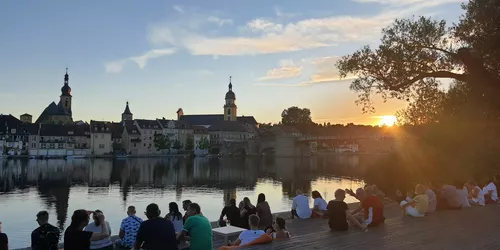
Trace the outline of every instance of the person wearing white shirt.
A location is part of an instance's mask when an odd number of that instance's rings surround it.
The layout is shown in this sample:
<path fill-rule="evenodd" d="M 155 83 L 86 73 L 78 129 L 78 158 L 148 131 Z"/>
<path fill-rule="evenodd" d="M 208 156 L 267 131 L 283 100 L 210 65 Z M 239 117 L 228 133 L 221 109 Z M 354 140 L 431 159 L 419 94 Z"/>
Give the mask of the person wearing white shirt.
<path fill-rule="evenodd" d="M 313 217 L 317 216 L 320 217 L 325 216 L 323 215 L 327 214 L 327 202 L 324 200 L 319 192 L 315 190 L 315 191 L 312 192 L 312 197 L 314 201 L 313 214 L 314 212 Z"/>
<path fill-rule="evenodd" d="M 483 188 L 483 192 L 485 196 L 486 203 L 491 202 L 496 202 L 498 201 L 498 197 L 497 188 L 493 181 L 490 181 L 488 185 L 487 185 Z"/>
<path fill-rule="evenodd" d="M 469 181 L 466 185 L 468 189 L 470 192 L 468 198 L 469 196 L 469 202 L 472 206 L 473 205 L 485 206 L 485 199 L 483 190 L 479 187 L 475 181 Z"/>
<path fill-rule="evenodd" d="M 292 212 L 292 220 L 295 216 L 302 219 L 307 219 L 311 217 L 312 213 L 312 211 L 309 206 L 309 202 L 308 198 L 303 195 L 301 190 L 299 188 L 296 192 L 296 196 L 293 200 L 291 214 Z"/>
<path fill-rule="evenodd" d="M 260 221 L 260 218 L 256 215 L 253 214 L 249 216 L 249 221 L 248 221 L 250 228 L 251 229 L 243 231 L 243 232 L 239 235 L 237 240 L 231 245 L 235 246 L 244 246 L 259 238 L 261 236 L 265 234 L 265 231 L 261 230 L 258 229 Z"/>

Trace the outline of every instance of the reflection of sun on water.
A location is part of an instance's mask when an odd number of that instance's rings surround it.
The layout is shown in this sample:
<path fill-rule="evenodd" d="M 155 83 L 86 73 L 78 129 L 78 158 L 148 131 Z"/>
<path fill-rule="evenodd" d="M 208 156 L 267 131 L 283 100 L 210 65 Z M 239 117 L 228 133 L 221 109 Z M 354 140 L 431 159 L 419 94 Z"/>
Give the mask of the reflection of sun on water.
<path fill-rule="evenodd" d="M 396 123 L 397 119 L 395 116 L 389 115 L 385 115 L 387 116 L 380 116 L 379 119 L 380 119 L 378 125 L 381 126 L 385 125 L 386 126 L 392 126 Z"/>

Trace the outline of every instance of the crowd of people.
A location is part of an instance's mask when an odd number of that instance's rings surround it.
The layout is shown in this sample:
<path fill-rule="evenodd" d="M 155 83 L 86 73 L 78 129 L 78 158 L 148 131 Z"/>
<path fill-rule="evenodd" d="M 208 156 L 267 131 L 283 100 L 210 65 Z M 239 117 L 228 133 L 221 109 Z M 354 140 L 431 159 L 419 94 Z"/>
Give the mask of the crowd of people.
<path fill-rule="evenodd" d="M 110 225 L 105 219 L 103 211 L 75 210 L 71 218 L 71 222 L 64 232 L 64 249 L 79 250 L 111 250 L 116 248 L 125 249 L 177 249 L 181 242 L 190 249 L 212 249 L 212 226 L 208 219 L 204 217 L 198 204 L 185 199 L 182 203 L 184 215 L 180 212 L 177 203 L 171 202 L 168 206 L 169 212 L 163 217 L 158 205 L 154 203 L 147 206 L 144 214 L 148 219 L 144 221 L 138 217 L 134 205 L 127 208 L 127 217 L 121 222 L 118 240 L 114 241 L 110 237 L 112 233 Z M 308 198 L 298 189 L 293 199 L 291 209 L 291 219 L 327 218 L 330 229 L 334 231 L 345 231 L 352 227 L 365 231 L 370 227 L 374 227 L 384 223 L 384 194 L 374 185 L 367 185 L 354 191 L 348 189 L 335 191 L 333 200 L 326 202 L 318 191 L 314 191 L 310 194 L 314 201 L 311 209 Z M 400 190 L 396 191 L 396 200 L 400 205 L 403 216 L 421 217 L 441 209 L 452 209 L 456 210 L 472 206 L 484 206 L 490 203 L 499 203 L 496 184 L 492 180 L 481 189 L 475 181 L 461 182 L 457 181 L 452 185 L 431 183 L 427 185 L 418 184 L 404 196 Z M 246 196 L 238 205 L 235 199 L 230 199 L 228 205 L 223 208 L 217 224 L 222 227 L 229 225 L 246 229 L 239 236 L 235 242 L 231 242 L 232 247 L 246 245 L 263 236 L 278 240 L 291 238 L 290 233 L 286 229 L 286 220 L 280 217 L 274 218 L 265 195 L 260 193 L 255 207 Z M 59 229 L 49 223 L 49 215 L 47 211 L 40 211 L 36 216 L 36 220 L 39 225 L 31 234 L 31 249 L 36 250 L 57 250 L 61 235 Z M 344 201 L 347 193 L 360 201 L 359 206 L 351 211 Z M 1 231 L 0 221 L 0 250 L 8 250 L 8 236 Z"/>
<path fill-rule="evenodd" d="M 414 190 L 408 191 L 406 197 L 403 196 L 402 192 L 398 190 L 397 195 L 397 200 L 400 204 L 402 212 L 402 216 L 423 217 L 428 213 L 432 213 L 438 210 L 446 210 L 444 209 L 458 210 L 466 207 L 475 206 L 484 206 L 487 204 L 496 204 L 499 202 L 498 197 L 497 187 L 494 181 L 491 180 L 482 188 L 478 186 L 477 182 L 473 181 L 464 182 L 456 181 L 453 185 L 432 183 L 427 185 L 421 184 L 417 184 Z"/>

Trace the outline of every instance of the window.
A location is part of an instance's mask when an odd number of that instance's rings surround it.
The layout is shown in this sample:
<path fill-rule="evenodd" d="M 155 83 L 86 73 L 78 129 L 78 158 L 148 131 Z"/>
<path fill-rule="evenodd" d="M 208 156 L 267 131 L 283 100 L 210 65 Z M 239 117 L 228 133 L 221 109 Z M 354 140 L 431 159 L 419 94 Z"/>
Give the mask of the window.
<path fill-rule="evenodd" d="M 98 137 L 97 133 L 94 137 L 95 138 L 97 139 Z"/>
<path fill-rule="evenodd" d="M 99 148 L 102 149 L 106 148 L 105 147 L 105 145 L 103 144 L 99 144 Z"/>
<path fill-rule="evenodd" d="M 227 114 L 230 115 L 231 115 L 231 109 L 227 109 Z"/>
<path fill-rule="evenodd" d="M 136 147 L 136 143 L 134 143 L 133 146 Z"/>
<path fill-rule="evenodd" d="M 75 133 L 72 131 L 68 131 L 68 135 L 73 135 Z"/>
<path fill-rule="evenodd" d="M 66 99 L 65 102 L 65 107 L 68 107 L 68 99 Z"/>
<path fill-rule="evenodd" d="M 55 143 L 49 143 L 49 147 L 50 149 L 54 149 L 55 147 Z"/>
<path fill-rule="evenodd" d="M 109 128 L 107 126 L 106 131 L 109 131 Z"/>
<path fill-rule="evenodd" d="M 58 147 L 59 149 L 63 149 L 64 148 L 64 144 L 62 143 L 58 143 Z"/>
<path fill-rule="evenodd" d="M 146 145 L 146 143 L 144 143 L 144 148 Z"/>
<path fill-rule="evenodd" d="M 36 143 L 32 143 L 32 148 L 36 148 Z"/>
<path fill-rule="evenodd" d="M 35 137 L 34 135 L 33 140 L 35 140 L 36 142 L 37 138 L 36 135 Z"/>

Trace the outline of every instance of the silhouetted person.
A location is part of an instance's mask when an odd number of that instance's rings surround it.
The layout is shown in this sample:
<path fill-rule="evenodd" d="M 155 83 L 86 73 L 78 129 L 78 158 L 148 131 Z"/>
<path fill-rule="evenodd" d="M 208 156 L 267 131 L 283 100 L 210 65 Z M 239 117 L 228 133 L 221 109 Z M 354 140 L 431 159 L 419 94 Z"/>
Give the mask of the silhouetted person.
<path fill-rule="evenodd" d="M 121 239 L 116 242 L 117 246 L 121 248 L 126 248 L 131 249 L 134 245 L 136 238 L 137 233 L 140 226 L 143 221 L 142 219 L 136 216 L 136 210 L 134 206 L 128 206 L 127 213 L 128 217 L 122 220 L 120 227 L 119 238 Z"/>
<path fill-rule="evenodd" d="M 6 234 L 4 233 L 2 233 L 2 222 L 0 222 L 0 250 L 6 250 L 10 249 L 8 247 L 8 238 Z"/>
<path fill-rule="evenodd" d="M 161 212 L 157 204 L 152 203 L 147 206 L 145 215 L 147 216 L 148 220 L 144 221 L 141 225 L 138 231 L 135 244 L 135 249 L 141 249 L 141 248 L 149 250 L 161 250 L 168 249 L 177 250 L 177 244 L 176 235 L 173 223 L 171 221 L 161 217 L 160 218 Z"/>
<path fill-rule="evenodd" d="M 59 241 L 60 233 L 58 228 L 48 223 L 49 219 L 49 215 L 47 211 L 39 211 L 36 216 L 39 227 L 34 230 L 31 235 L 31 250 L 57 250 Z"/>
<path fill-rule="evenodd" d="M 105 219 L 104 215 L 101 213 L 96 214 L 98 219 L 102 225 L 102 232 L 87 232 L 82 230 L 89 224 L 89 215 L 90 213 L 94 214 L 96 212 L 89 212 L 85 210 L 81 209 L 79 210 L 75 210 L 71 218 L 71 223 L 66 230 L 64 236 L 64 249 L 79 250 L 90 250 L 90 242 L 104 239 L 109 237 L 109 233 Z"/>
<path fill-rule="evenodd" d="M 225 222 L 223 220 L 224 216 L 226 216 L 232 226 L 240 227 L 244 227 L 243 226 L 241 222 L 242 220 L 240 216 L 240 210 L 236 205 L 236 200 L 234 199 L 230 199 L 230 203 L 229 206 L 224 207 L 221 213 L 219 220 L 219 225 L 221 226 L 225 226 Z"/>
<path fill-rule="evenodd" d="M 261 229 L 265 229 L 269 227 L 272 227 L 273 219 L 273 218 L 270 207 L 267 201 L 266 200 L 265 194 L 261 193 L 258 196 L 258 198 L 256 208 L 257 214 L 259 218 L 259 228 Z"/>

